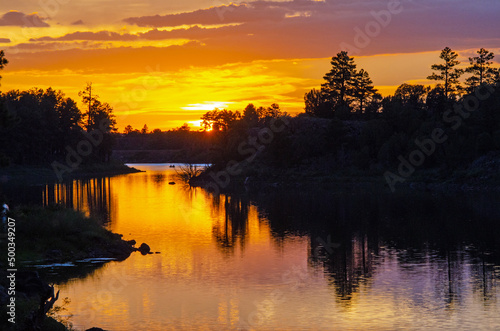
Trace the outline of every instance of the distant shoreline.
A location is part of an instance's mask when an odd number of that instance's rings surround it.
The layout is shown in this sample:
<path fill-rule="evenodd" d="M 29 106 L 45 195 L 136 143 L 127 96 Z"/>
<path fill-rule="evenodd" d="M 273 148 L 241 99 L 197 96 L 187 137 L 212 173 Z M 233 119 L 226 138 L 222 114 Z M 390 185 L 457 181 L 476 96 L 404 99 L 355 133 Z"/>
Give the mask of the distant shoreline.
<path fill-rule="evenodd" d="M 301 166 L 292 168 L 274 167 L 262 163 L 243 166 L 240 173 L 234 176 L 230 175 L 226 170 L 212 167 L 190 180 L 192 186 L 205 188 L 209 190 L 224 193 L 235 191 L 242 189 L 250 190 L 283 189 L 309 189 L 322 188 L 329 189 L 342 187 L 357 188 L 377 188 L 391 192 L 383 172 L 377 171 L 364 171 L 353 168 L 345 168 L 337 171 L 329 172 L 313 171 Z M 395 191 L 449 192 L 500 191 L 500 154 L 493 154 L 478 160 L 467 168 L 451 172 L 438 168 L 422 169 L 417 171 L 403 182 L 395 184 Z"/>
<path fill-rule="evenodd" d="M 11 166 L 0 168 L 0 183 L 5 184 L 13 183 L 22 184 L 28 183 L 31 184 L 41 184 L 49 182 L 57 182 L 58 180 L 57 175 L 51 167 L 46 165 L 11 165 Z M 74 171 L 63 176 L 63 179 L 72 179 L 90 177 L 106 177 L 141 172 L 140 170 L 128 166 L 122 163 L 111 163 L 107 164 L 95 164 L 83 166 L 78 168 Z"/>
<path fill-rule="evenodd" d="M 135 150 L 113 150 L 113 157 L 123 163 L 182 163 L 203 164 L 207 164 L 209 159 L 206 153 L 205 154 L 201 153 L 192 155 L 181 149 L 159 149 L 155 150 L 145 149 L 139 149 Z"/>

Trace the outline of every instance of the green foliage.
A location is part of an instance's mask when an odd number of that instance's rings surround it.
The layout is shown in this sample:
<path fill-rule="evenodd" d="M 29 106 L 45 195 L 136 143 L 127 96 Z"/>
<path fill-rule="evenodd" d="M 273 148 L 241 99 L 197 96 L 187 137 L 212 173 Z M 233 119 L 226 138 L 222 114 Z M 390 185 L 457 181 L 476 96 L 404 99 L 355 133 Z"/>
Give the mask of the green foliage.
<path fill-rule="evenodd" d="M 60 249 L 67 261 L 75 259 L 78 252 L 85 252 L 90 249 L 93 243 L 97 243 L 104 242 L 112 238 L 112 234 L 107 230 L 95 219 L 86 217 L 82 213 L 57 205 L 47 208 L 27 206 L 18 208 L 12 213 L 12 217 L 16 220 L 17 239 L 22 250 L 18 254 L 21 260 L 30 260 L 42 258 L 47 251 Z"/>

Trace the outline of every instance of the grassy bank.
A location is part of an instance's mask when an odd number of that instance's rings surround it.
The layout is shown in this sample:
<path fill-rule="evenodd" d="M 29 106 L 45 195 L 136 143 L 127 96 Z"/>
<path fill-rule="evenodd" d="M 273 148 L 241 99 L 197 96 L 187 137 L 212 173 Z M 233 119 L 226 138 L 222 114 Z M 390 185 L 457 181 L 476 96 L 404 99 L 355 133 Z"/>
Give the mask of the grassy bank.
<path fill-rule="evenodd" d="M 29 261 L 58 262 L 74 261 L 79 259 L 106 257 L 122 260 L 129 256 L 133 250 L 131 245 L 121 239 L 121 235 L 115 234 L 104 228 L 97 220 L 87 217 L 80 212 L 57 205 L 49 207 L 27 206 L 16 208 L 9 216 L 16 220 L 16 246 L 18 246 L 17 257 L 20 264 Z"/>
<path fill-rule="evenodd" d="M 87 217 L 79 212 L 56 205 L 48 208 L 27 206 L 19 207 L 12 211 L 9 216 L 15 220 L 15 245 L 16 249 L 15 264 L 18 271 L 16 277 L 16 324 L 14 328 L 3 318 L 1 330 L 29 330 L 39 326 L 43 330 L 66 330 L 68 327 L 50 317 L 45 317 L 46 312 L 40 313 L 42 305 L 46 304 L 51 296 L 50 292 L 51 288 L 36 272 L 30 271 L 29 265 L 71 262 L 89 258 L 112 258 L 118 260 L 126 259 L 135 249 L 132 242 L 123 241 L 121 235 L 115 234 L 107 230 L 96 220 Z M 3 247 L 2 252 L 0 286 L 1 313 L 6 317 L 7 291 L 9 284 L 6 271 L 7 252 L 5 235 L 3 232 L 1 241 Z M 53 315 L 57 318 L 57 308 L 47 312 L 49 316 Z M 59 299 L 55 305 L 61 304 Z"/>

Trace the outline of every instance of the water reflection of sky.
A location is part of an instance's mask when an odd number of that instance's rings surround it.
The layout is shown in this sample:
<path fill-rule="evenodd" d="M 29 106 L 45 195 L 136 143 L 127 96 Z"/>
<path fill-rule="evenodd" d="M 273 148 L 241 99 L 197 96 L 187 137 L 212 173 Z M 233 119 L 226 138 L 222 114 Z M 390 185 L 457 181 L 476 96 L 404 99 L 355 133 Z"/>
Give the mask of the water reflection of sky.
<path fill-rule="evenodd" d="M 97 326 L 110 330 L 221 329 L 293 329 L 297 330 L 418 329 L 497 329 L 500 325 L 499 282 L 500 278 L 498 208 L 492 207 L 493 196 L 455 197 L 416 195 L 385 195 L 366 191 L 278 192 L 258 192 L 215 197 L 199 188 L 190 188 L 177 180 L 173 167 L 140 165 L 147 172 L 102 179 L 75 181 L 65 185 L 49 185 L 40 191 L 45 202 L 53 198 L 90 214 L 101 216 L 111 230 L 123 234 L 125 238 L 148 243 L 153 250 L 162 253 L 145 256 L 134 254 L 126 261 L 110 263 L 84 279 L 76 279 L 60 286 L 63 297 L 68 296 L 72 301 L 69 307 L 75 327 L 82 328 Z"/>

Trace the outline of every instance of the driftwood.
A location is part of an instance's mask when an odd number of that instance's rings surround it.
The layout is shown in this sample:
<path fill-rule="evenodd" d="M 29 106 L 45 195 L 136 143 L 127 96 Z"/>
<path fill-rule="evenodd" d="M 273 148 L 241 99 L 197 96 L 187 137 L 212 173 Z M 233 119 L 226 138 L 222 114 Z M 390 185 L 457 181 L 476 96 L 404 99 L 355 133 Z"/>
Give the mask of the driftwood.
<path fill-rule="evenodd" d="M 59 290 L 56 294 L 54 286 L 48 284 L 41 280 L 37 272 L 21 272 L 18 273 L 20 280 L 20 292 L 29 297 L 38 296 L 39 298 L 39 306 L 36 310 L 32 311 L 28 319 L 27 323 L 28 330 L 38 331 L 42 329 L 43 322 L 46 317 L 47 312 L 52 308 L 59 297 Z"/>
<path fill-rule="evenodd" d="M 55 296 L 54 295 L 54 290 L 55 290 L 53 286 L 50 286 L 51 290 L 51 292 L 48 298 L 42 300 L 40 307 L 40 311 L 42 314 L 42 307 L 43 309 L 43 315 L 45 316 L 47 313 L 53 306 L 58 299 L 59 297 L 59 293 L 60 291 L 59 290 Z"/>

